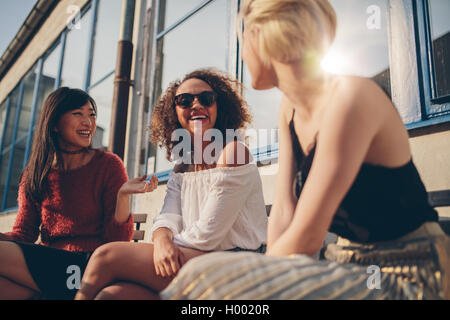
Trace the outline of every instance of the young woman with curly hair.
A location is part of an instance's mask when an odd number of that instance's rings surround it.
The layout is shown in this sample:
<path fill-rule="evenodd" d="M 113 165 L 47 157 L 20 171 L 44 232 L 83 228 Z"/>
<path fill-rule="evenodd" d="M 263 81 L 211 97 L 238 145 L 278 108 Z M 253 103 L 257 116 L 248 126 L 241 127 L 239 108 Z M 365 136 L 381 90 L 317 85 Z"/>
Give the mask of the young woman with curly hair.
<path fill-rule="evenodd" d="M 217 102 L 217 116 L 213 127 L 221 132 L 223 137 L 226 138 L 226 131 L 231 129 L 235 130 L 245 128 L 246 124 L 251 122 L 251 116 L 248 111 L 246 103 L 242 98 L 239 93 L 241 86 L 239 82 L 216 70 L 208 69 L 200 69 L 187 74 L 184 79 L 175 81 L 171 83 L 153 110 L 152 114 L 151 131 L 151 141 L 156 144 L 160 144 L 167 149 L 167 158 L 170 159 L 172 150 L 176 143 L 172 138 L 173 132 L 177 129 L 183 128 L 182 124 L 179 120 L 178 113 L 181 109 L 174 108 L 175 100 L 179 86 L 188 80 L 193 79 L 201 80 L 214 89 L 216 104 Z M 193 122 L 191 126 L 193 130 Z"/>
<path fill-rule="evenodd" d="M 239 95 L 239 83 L 225 75 L 216 71 L 205 69 L 189 73 L 180 81 L 172 82 L 153 110 L 151 128 L 151 140 L 166 147 L 169 159 L 176 146 L 187 141 L 176 142 L 172 139 L 174 131 L 178 129 L 185 133 L 184 137 L 190 140 L 180 162 L 175 167 L 169 178 L 165 200 L 160 214 L 155 220 L 151 231 L 153 243 L 130 243 L 118 242 L 100 247 L 94 253 L 86 269 L 77 299 L 147 299 L 158 298 L 157 293 L 164 289 L 187 261 L 194 257 L 213 251 L 249 251 L 262 252 L 265 248 L 267 219 L 258 168 L 246 146 L 235 138 L 226 142 L 227 130 L 243 129 L 250 119 L 246 103 Z M 217 152 L 211 152 L 211 157 L 204 156 L 215 142 Z M 209 139 L 212 131 L 216 139 Z"/>

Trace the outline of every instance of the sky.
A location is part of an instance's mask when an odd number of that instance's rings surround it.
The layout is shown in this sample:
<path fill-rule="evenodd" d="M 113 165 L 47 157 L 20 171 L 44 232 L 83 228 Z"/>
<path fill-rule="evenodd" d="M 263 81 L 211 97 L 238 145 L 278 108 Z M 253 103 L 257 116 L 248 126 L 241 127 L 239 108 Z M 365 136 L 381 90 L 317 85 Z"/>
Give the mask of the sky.
<path fill-rule="evenodd" d="M 0 0 L 0 56 L 2 55 L 22 25 L 31 10 L 37 1 L 38 0 Z"/>

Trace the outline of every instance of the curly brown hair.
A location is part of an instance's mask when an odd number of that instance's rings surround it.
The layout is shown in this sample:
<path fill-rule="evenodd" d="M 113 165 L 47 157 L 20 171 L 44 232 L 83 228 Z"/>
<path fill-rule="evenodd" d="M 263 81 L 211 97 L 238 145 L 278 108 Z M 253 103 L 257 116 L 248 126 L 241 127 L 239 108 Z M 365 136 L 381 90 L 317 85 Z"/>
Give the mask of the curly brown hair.
<path fill-rule="evenodd" d="M 181 127 L 176 114 L 174 101 L 178 87 L 187 80 L 192 79 L 198 79 L 207 83 L 217 95 L 217 119 L 214 128 L 220 130 L 225 140 L 226 134 L 226 129 L 240 129 L 251 123 L 251 118 L 246 101 L 240 95 L 242 84 L 228 75 L 220 71 L 210 68 L 205 69 L 198 69 L 186 75 L 183 79 L 172 82 L 160 98 L 158 103 L 153 107 L 150 130 L 150 138 L 151 142 L 167 149 L 167 159 L 170 159 L 172 149 L 175 147 L 176 143 L 171 140 L 172 132 Z"/>

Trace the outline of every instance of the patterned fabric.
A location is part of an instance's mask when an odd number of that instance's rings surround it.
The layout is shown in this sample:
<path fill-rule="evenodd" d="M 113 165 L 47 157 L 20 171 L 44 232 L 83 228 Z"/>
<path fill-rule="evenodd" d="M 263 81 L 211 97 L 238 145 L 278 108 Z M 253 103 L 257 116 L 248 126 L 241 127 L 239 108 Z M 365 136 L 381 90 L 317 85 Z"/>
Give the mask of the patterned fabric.
<path fill-rule="evenodd" d="M 404 242 L 374 245 L 346 246 L 330 245 L 325 254 L 331 260 L 317 261 L 305 255 L 292 255 L 288 257 L 273 257 L 255 253 L 243 252 L 232 253 L 228 252 L 217 252 L 200 256 L 189 261 L 181 270 L 177 276 L 161 295 L 162 299 L 246 299 L 250 300 L 289 299 L 432 299 L 448 299 L 450 243 L 449 237 L 441 236 L 430 239 L 416 239 Z"/>

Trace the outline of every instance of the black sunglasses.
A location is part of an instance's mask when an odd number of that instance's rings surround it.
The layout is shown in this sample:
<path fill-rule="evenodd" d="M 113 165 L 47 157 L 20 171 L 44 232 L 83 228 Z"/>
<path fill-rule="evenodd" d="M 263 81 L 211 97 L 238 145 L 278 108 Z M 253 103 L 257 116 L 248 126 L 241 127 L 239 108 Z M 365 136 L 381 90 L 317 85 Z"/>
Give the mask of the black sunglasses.
<path fill-rule="evenodd" d="M 195 98 L 197 97 L 199 103 L 205 107 L 209 107 L 216 101 L 217 95 L 215 92 L 209 91 L 204 91 L 199 94 L 197 94 L 183 93 L 176 96 L 174 101 L 176 106 L 178 106 L 184 109 L 186 109 L 192 107 Z"/>

